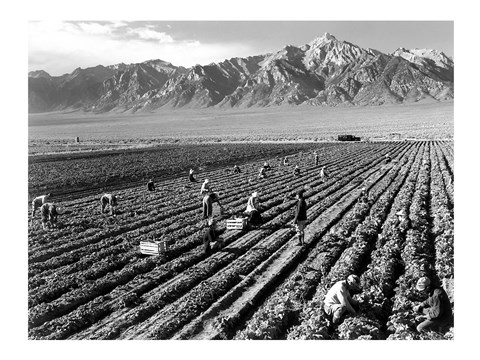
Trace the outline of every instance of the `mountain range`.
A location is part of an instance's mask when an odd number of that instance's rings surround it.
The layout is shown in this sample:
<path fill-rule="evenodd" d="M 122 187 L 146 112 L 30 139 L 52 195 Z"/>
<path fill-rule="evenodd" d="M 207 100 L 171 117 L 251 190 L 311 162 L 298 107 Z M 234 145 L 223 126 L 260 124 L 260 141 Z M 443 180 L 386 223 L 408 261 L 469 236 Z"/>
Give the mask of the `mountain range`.
<path fill-rule="evenodd" d="M 355 105 L 377 105 L 425 100 L 440 101 L 454 99 L 454 61 L 440 51 L 429 49 L 410 49 L 400 48 L 389 55 L 373 49 L 365 49 L 326 33 L 301 47 L 287 46 L 274 53 L 243 58 L 235 58 L 207 65 L 198 65 L 188 68 L 175 66 L 163 60 L 151 60 L 135 64 L 100 65 L 85 69 L 77 68 L 70 74 L 51 76 L 43 70 L 28 72 L 28 108 L 30 113 L 65 110 L 81 110 L 94 113 L 152 111 L 163 108 L 240 108 L 273 106 L 282 104 L 324 106 Z"/>

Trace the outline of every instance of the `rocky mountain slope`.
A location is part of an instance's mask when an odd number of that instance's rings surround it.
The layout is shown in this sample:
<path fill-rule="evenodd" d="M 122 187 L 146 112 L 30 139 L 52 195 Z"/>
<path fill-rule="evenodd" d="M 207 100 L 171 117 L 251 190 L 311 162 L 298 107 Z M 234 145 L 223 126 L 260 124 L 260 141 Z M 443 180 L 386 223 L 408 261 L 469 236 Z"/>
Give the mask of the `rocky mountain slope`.
<path fill-rule="evenodd" d="M 453 99 L 454 95 L 453 76 L 454 62 L 441 52 L 428 49 L 409 49 L 400 48 L 390 55 L 371 49 L 364 49 L 326 34 L 301 47 L 287 46 L 274 53 L 243 58 L 235 58 L 203 66 L 197 65 L 190 68 L 177 67 L 163 60 L 152 60 L 137 64 L 121 64 L 74 70 L 71 74 L 53 77 L 41 70 L 29 73 L 29 112 L 38 112 L 73 109 L 96 112 L 119 111 L 153 111 L 160 108 L 201 108 L 212 107 L 231 108 L 260 107 L 284 104 L 326 106 L 349 105 L 376 105 L 417 101 L 427 99 L 438 101 Z"/>

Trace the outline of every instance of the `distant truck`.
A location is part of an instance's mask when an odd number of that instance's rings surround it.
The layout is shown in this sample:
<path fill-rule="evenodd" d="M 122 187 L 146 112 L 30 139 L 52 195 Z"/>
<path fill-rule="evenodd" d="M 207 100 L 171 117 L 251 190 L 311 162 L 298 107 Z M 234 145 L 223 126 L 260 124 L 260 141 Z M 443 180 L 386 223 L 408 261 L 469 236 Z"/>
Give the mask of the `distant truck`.
<path fill-rule="evenodd" d="M 338 135 L 338 141 L 359 141 L 362 139 L 359 137 L 357 137 L 353 135 Z"/>

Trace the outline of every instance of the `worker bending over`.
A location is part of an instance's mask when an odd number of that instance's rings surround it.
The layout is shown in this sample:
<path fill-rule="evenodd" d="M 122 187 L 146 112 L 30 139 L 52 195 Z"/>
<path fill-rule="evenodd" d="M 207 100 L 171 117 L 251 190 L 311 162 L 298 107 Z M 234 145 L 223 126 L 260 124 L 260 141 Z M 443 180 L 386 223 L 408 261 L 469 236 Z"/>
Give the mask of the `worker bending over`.
<path fill-rule="evenodd" d="M 236 174 L 241 173 L 241 172 L 240 168 L 236 165 L 234 165 L 233 169 L 233 173 Z"/>
<path fill-rule="evenodd" d="M 32 219 L 35 215 L 35 213 L 37 209 L 39 209 L 42 205 L 46 203 L 51 196 L 51 193 L 48 193 L 48 194 L 35 197 L 32 201 Z"/>
<path fill-rule="evenodd" d="M 347 280 L 342 280 L 335 283 L 326 294 L 324 302 L 324 309 L 327 314 L 332 317 L 333 324 L 338 324 L 343 314 L 347 311 L 352 315 L 356 317 L 357 313 L 353 306 L 358 305 L 358 302 L 352 298 L 352 292 L 361 292 L 360 282 L 358 276 L 352 274 L 347 277 Z"/>
<path fill-rule="evenodd" d="M 300 167 L 299 169 L 298 165 L 296 165 L 293 172 L 293 177 L 296 177 L 300 175 Z"/>
<path fill-rule="evenodd" d="M 53 228 L 57 227 L 57 219 L 58 215 L 60 215 L 64 213 L 64 211 L 61 207 L 57 207 L 55 204 L 51 203 L 44 203 L 40 208 L 41 218 L 43 230 L 47 230 L 49 227 Z"/>
<path fill-rule="evenodd" d="M 101 204 L 101 213 L 103 214 L 106 209 L 107 205 L 110 207 L 110 215 L 115 215 L 117 203 L 117 196 L 107 193 L 103 195 L 102 196 L 100 200 Z"/>

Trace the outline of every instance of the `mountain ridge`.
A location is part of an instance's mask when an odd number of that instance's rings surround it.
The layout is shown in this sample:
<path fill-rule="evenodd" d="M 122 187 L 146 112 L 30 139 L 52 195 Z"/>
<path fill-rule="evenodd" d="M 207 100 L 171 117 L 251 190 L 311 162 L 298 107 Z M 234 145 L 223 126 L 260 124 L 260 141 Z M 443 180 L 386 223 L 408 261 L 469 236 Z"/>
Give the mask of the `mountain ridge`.
<path fill-rule="evenodd" d="M 454 98 L 454 62 L 440 51 L 433 49 L 406 49 L 401 47 L 389 55 L 374 49 L 363 48 L 327 33 L 302 46 L 287 45 L 275 52 L 259 55 L 226 59 L 222 62 L 185 68 L 160 59 L 153 59 L 134 64 L 100 65 L 84 69 L 78 68 L 71 73 L 55 77 L 42 70 L 32 71 L 28 73 L 29 113 L 76 109 L 94 113 L 152 111 L 163 108 L 240 108 L 274 106 L 283 104 L 319 106 L 360 105 L 377 105 L 420 101 L 424 99 L 449 100 Z"/>

